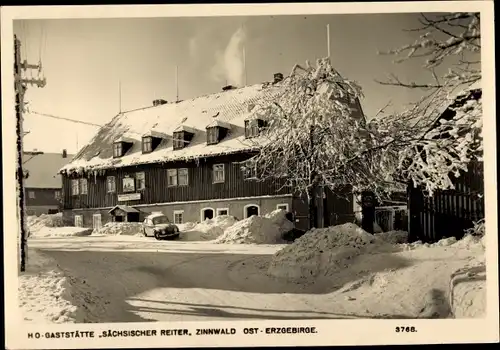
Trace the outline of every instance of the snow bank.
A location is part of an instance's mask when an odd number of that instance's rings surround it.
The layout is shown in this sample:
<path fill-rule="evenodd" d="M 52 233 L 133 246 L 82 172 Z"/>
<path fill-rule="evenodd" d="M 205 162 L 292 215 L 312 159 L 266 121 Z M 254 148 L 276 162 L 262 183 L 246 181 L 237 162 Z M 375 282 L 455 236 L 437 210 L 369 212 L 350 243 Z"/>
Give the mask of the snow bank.
<path fill-rule="evenodd" d="M 227 228 L 221 236 L 215 240 L 215 243 L 244 244 L 273 244 L 282 242 L 282 234 L 292 229 L 294 224 L 285 218 L 286 212 L 282 210 L 276 210 L 263 217 L 259 216 L 255 216 L 242 220 Z"/>
<path fill-rule="evenodd" d="M 46 238 L 47 237 L 60 237 L 81 236 L 87 236 L 91 234 L 92 230 L 91 228 L 73 227 L 42 227 L 37 230 L 30 230 L 30 237 Z"/>
<path fill-rule="evenodd" d="M 385 242 L 393 244 L 399 244 L 408 243 L 408 232 L 404 231 L 387 231 L 389 232 L 385 232 L 377 233 L 375 236 Z"/>
<path fill-rule="evenodd" d="M 458 240 L 454 237 L 444 238 L 435 243 L 430 244 L 428 243 L 422 243 L 422 241 L 418 241 L 410 243 L 403 243 L 398 245 L 404 250 L 412 250 L 416 249 L 425 248 L 446 247 L 453 246 L 454 248 L 467 249 L 477 248 L 478 246 L 482 246 L 484 249 L 484 236 L 482 237 L 466 234 L 462 239 Z"/>
<path fill-rule="evenodd" d="M 60 227 L 64 226 L 62 217 L 62 213 L 55 214 L 43 214 L 39 216 L 27 216 L 27 222 L 28 226 L 35 230 L 42 227 Z"/>
<path fill-rule="evenodd" d="M 370 244 L 375 242 L 375 237 L 360 228 L 357 225 L 350 223 L 321 229 L 314 229 L 309 231 L 294 242 L 276 253 L 273 258 L 268 269 L 268 274 L 277 277 L 292 279 L 304 279 L 331 275 L 348 264 L 350 260 L 362 253 L 363 249 Z"/>
<path fill-rule="evenodd" d="M 233 216 L 227 215 L 220 215 L 212 219 L 208 219 L 201 223 L 197 224 L 188 223 L 184 224 L 184 227 L 179 227 L 181 234 L 181 240 L 196 241 L 208 241 L 216 239 L 223 234 L 225 230 L 229 227 L 233 226 L 238 221 Z"/>
<path fill-rule="evenodd" d="M 94 232 L 94 234 L 111 235 L 143 235 L 143 228 L 141 223 L 133 222 L 108 222 L 98 230 Z"/>
<path fill-rule="evenodd" d="M 18 280 L 19 304 L 24 320 L 28 322 L 39 323 L 72 323 L 76 322 L 76 306 L 66 299 L 68 286 L 67 279 L 60 271 L 54 261 L 36 250 L 30 249 L 28 253 L 28 257 L 26 271 L 20 274 Z"/>
<path fill-rule="evenodd" d="M 486 269 L 484 263 L 476 266 L 470 266 L 457 270 L 452 276 L 450 282 L 450 302 L 451 308 L 454 318 L 480 318 L 485 317 L 486 311 Z"/>

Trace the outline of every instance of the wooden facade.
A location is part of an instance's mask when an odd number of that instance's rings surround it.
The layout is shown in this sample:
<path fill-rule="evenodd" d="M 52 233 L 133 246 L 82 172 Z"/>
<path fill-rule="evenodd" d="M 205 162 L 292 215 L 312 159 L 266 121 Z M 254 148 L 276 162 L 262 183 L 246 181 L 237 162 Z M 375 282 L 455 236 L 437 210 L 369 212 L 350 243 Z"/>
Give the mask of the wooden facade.
<path fill-rule="evenodd" d="M 421 188 L 414 188 L 411 184 L 408 188 L 409 217 L 410 216 L 409 230 L 410 240 L 414 241 L 418 240 L 431 243 L 447 237 L 454 237 L 458 239 L 462 238 L 465 230 L 473 227 L 473 223 L 485 217 L 484 200 L 483 196 L 484 192 L 484 185 L 483 162 L 471 162 L 467 172 L 463 172 L 459 178 L 455 178 L 453 182 L 456 188 L 452 190 L 436 191 L 432 197 L 426 196 Z"/>
<path fill-rule="evenodd" d="M 283 183 L 278 181 L 261 181 L 244 180 L 244 176 L 239 163 L 250 156 L 243 154 L 236 154 L 219 157 L 204 158 L 198 161 L 159 163 L 111 169 L 107 171 L 104 175 L 98 176 L 91 175 L 84 177 L 87 181 L 86 194 L 72 195 L 72 180 L 79 178 L 63 175 L 63 184 L 64 194 L 63 201 L 65 209 L 104 208 L 111 207 L 119 204 L 131 206 L 142 204 L 148 204 L 222 199 L 287 194 L 287 189 L 282 187 Z M 123 182 L 126 176 L 133 178 L 135 173 L 145 172 L 145 188 L 128 193 L 123 191 Z M 188 185 L 168 186 L 168 169 L 188 169 Z M 213 166 L 217 164 L 224 164 L 224 182 L 214 183 L 213 178 Z M 140 195 L 139 199 L 119 201 L 117 196 L 131 193 Z M 107 185 L 107 179 L 110 175 L 115 177 L 115 192 L 108 192 Z"/>

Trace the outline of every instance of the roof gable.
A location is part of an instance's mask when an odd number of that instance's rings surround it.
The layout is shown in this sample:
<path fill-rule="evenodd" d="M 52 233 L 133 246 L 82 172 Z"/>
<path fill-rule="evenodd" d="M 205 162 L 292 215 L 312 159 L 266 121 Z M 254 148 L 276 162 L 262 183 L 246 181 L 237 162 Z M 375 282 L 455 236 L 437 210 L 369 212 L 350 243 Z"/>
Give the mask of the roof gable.
<path fill-rule="evenodd" d="M 25 188 L 62 188 L 62 181 L 61 177 L 58 173 L 59 169 L 70 162 L 73 156 L 68 154 L 67 158 L 63 158 L 61 153 L 45 153 L 34 155 L 25 153 L 23 156 L 23 167 L 25 171 L 28 171 L 28 176 L 25 182 Z"/>

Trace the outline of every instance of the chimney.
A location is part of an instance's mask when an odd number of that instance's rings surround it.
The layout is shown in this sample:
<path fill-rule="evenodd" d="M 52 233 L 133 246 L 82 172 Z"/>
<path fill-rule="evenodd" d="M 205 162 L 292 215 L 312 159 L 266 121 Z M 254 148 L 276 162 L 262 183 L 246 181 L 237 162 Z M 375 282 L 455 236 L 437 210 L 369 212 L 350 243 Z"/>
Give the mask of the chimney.
<path fill-rule="evenodd" d="M 163 105 L 168 103 L 169 102 L 163 99 L 155 99 L 157 100 L 153 100 L 153 106 L 158 106 Z"/>
<path fill-rule="evenodd" d="M 237 88 L 232 85 L 228 85 L 226 86 L 225 86 L 221 89 L 224 91 L 226 91 L 235 89 Z"/>
<path fill-rule="evenodd" d="M 62 158 L 67 158 L 67 151 L 68 150 L 64 149 L 62 151 Z"/>
<path fill-rule="evenodd" d="M 281 73 L 275 73 L 274 75 L 274 79 L 273 83 L 275 84 L 282 81 L 283 79 L 283 74 Z"/>

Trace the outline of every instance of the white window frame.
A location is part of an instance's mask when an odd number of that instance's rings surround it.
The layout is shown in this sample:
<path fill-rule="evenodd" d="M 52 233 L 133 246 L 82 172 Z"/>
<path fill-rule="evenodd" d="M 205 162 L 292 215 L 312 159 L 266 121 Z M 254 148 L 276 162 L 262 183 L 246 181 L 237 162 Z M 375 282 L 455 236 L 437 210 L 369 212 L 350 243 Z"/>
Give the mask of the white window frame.
<path fill-rule="evenodd" d="M 61 190 L 55 190 L 54 193 L 54 198 L 57 200 L 61 199 Z"/>
<path fill-rule="evenodd" d="M 243 211 L 243 216 L 246 220 L 248 218 L 247 213 L 247 208 L 250 207 L 254 206 L 258 208 L 258 214 L 256 215 L 260 216 L 261 214 L 261 209 L 259 205 L 257 204 L 248 204 L 244 206 Z"/>
<path fill-rule="evenodd" d="M 210 207 L 205 207 L 200 210 L 200 222 L 204 222 L 204 212 L 207 210 L 212 210 L 212 211 L 214 214 L 213 218 L 215 218 L 216 214 L 216 210 L 215 212 L 214 208 Z"/>
<path fill-rule="evenodd" d="M 106 192 L 109 193 L 115 193 L 116 191 L 116 177 L 114 176 L 107 176 L 106 181 Z M 111 189 L 110 186 L 111 182 L 113 184 L 113 187 Z M 114 179 L 111 181 L 110 180 L 110 179 Z"/>
<path fill-rule="evenodd" d="M 77 227 L 83 227 L 83 215 L 75 215 L 74 218 L 74 226 Z M 78 223 L 79 221 L 80 225 L 78 225 Z"/>
<path fill-rule="evenodd" d="M 189 172 L 188 168 L 180 168 L 178 169 L 177 170 L 177 185 L 180 186 L 189 186 Z M 186 177 L 185 175 L 186 181 L 186 183 L 185 184 L 181 184 L 180 181 L 180 177 L 181 179 L 180 173 L 181 171 L 185 171 L 186 173 Z"/>
<path fill-rule="evenodd" d="M 178 186 L 177 169 L 167 169 L 167 186 L 170 187 L 174 187 Z M 171 183 L 170 180 L 171 176 L 175 181 L 175 183 Z M 176 175 L 171 175 L 174 174 Z"/>
<path fill-rule="evenodd" d="M 282 204 L 277 204 L 276 207 L 276 209 L 280 209 L 282 208 L 279 208 L 283 206 L 287 208 L 285 209 L 281 209 L 284 210 L 287 212 L 289 212 L 289 204 L 287 203 L 280 203 Z"/>
<path fill-rule="evenodd" d="M 80 186 L 79 185 L 79 179 L 72 179 L 71 182 L 71 193 L 73 196 L 78 195 L 79 195 Z"/>
<path fill-rule="evenodd" d="M 113 157 L 116 158 L 123 156 L 123 143 L 121 142 L 117 142 L 113 144 Z"/>
<path fill-rule="evenodd" d="M 213 183 L 224 183 L 225 181 L 225 164 L 214 164 L 212 168 L 213 178 Z M 222 167 L 222 180 L 216 180 L 216 172 L 220 172 L 220 170 L 216 170 L 216 167 Z"/>
<path fill-rule="evenodd" d="M 136 179 L 136 190 L 143 190 L 146 188 L 145 177 L 145 172 L 137 172 L 135 177 Z M 143 186 L 139 186 L 141 185 L 141 181 L 138 180 L 142 180 L 142 185 Z M 142 179 L 141 178 L 142 176 Z"/>
<path fill-rule="evenodd" d="M 174 210 L 173 213 L 173 220 L 174 224 L 183 224 L 184 222 L 183 218 L 184 210 Z M 181 215 L 181 222 L 178 222 L 176 219 L 176 215 Z"/>
<path fill-rule="evenodd" d="M 88 182 L 86 178 L 80 178 L 79 181 L 79 193 L 83 195 L 89 194 L 88 193 Z"/>
<path fill-rule="evenodd" d="M 216 216 L 220 216 L 225 214 L 220 214 L 220 211 L 227 211 L 227 214 L 224 215 L 229 215 L 229 208 L 217 208 L 216 211 Z"/>
<path fill-rule="evenodd" d="M 28 198 L 33 199 L 37 198 L 36 197 L 35 192 L 33 191 L 28 191 Z"/>

